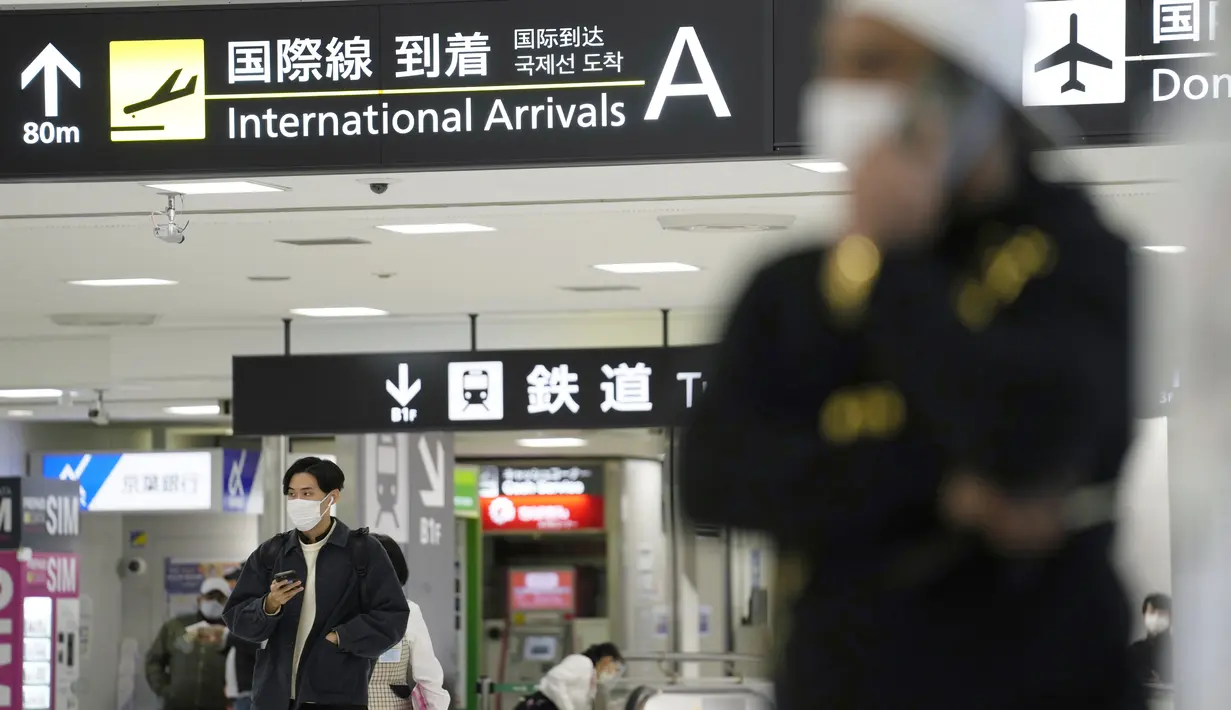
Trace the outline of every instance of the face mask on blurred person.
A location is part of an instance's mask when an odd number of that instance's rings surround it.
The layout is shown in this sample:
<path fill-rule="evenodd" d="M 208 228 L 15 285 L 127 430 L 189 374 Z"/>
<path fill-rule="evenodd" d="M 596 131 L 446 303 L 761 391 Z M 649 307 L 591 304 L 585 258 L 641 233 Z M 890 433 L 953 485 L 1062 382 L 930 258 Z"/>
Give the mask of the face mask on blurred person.
<path fill-rule="evenodd" d="M 884 141 L 893 139 L 902 128 L 909 106 L 909 96 L 905 89 L 890 82 L 828 79 L 813 81 L 805 90 L 802 97 L 801 132 L 806 152 L 815 157 L 841 162 L 849 169 L 856 167 L 869 151 Z"/>
<path fill-rule="evenodd" d="M 322 501 L 306 499 L 287 499 L 286 504 L 286 511 L 287 517 L 298 530 L 305 532 L 312 530 L 325 516 L 326 512 L 322 512 L 322 507 L 328 512 L 329 506 L 324 504 L 328 499 Z"/>
<path fill-rule="evenodd" d="M 1155 635 L 1166 632 L 1170 626 L 1170 620 L 1167 616 L 1155 613 L 1150 613 L 1145 615 L 1144 620 L 1144 626 L 1148 633 Z"/>
<path fill-rule="evenodd" d="M 224 606 L 222 603 L 212 600 L 205 600 L 200 603 L 199 610 L 202 616 L 206 619 L 212 621 L 216 621 L 222 618 Z"/>

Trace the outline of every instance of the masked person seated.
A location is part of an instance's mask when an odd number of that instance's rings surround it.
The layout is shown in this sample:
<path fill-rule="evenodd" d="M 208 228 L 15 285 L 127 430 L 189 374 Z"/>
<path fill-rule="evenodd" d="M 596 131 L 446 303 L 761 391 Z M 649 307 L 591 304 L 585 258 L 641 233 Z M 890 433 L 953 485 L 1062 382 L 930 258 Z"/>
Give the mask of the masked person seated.
<path fill-rule="evenodd" d="M 1130 651 L 1137 680 L 1143 685 L 1154 686 L 1167 686 L 1172 684 L 1171 598 L 1163 594 L 1151 594 L 1145 598 L 1141 608 L 1146 637 L 1133 643 L 1130 647 Z"/>
<path fill-rule="evenodd" d="M 226 710 L 227 702 L 224 692 L 225 676 L 225 659 L 221 653 L 225 632 L 222 620 L 224 605 L 230 594 L 230 585 L 225 579 L 212 577 L 204 580 L 201 585 L 197 612 L 178 616 L 165 622 L 160 629 L 145 658 L 146 677 L 150 687 L 162 702 L 163 710 Z"/>
<path fill-rule="evenodd" d="M 1021 105 L 1027 3 L 1016 0 L 832 0 L 818 27 L 818 74 L 804 96 L 803 132 L 814 156 L 846 165 L 851 187 L 835 237 L 778 258 L 757 272 L 733 309 L 712 373 L 681 446 L 681 497 L 686 510 L 696 521 L 766 531 L 800 558 L 805 574 L 775 690 L 778 707 L 788 710 L 1140 710 L 1146 700 L 1132 682 L 1128 652 L 1130 609 L 1110 559 L 1117 480 L 1131 437 L 1131 252 L 1126 242 L 1107 227 L 1083 189 L 1053 181 L 1034 165 L 1035 151 L 1053 145 L 1052 137 Z"/>
<path fill-rule="evenodd" d="M 612 683 L 623 673 L 623 658 L 617 646 L 609 641 L 589 647 L 582 654 L 572 654 L 566 657 L 549 671 L 540 682 L 536 692 L 526 697 L 516 706 L 515 710 L 591 710 L 600 685 Z"/>
<path fill-rule="evenodd" d="M 378 659 L 369 686 L 370 705 L 377 710 L 449 710 L 450 696 L 443 686 L 444 676 L 442 666 L 435 655 L 427 625 L 419 606 L 408 599 L 410 613 L 405 638 Z M 387 535 L 373 533 L 390 558 L 400 583 L 404 588 L 409 578 L 408 565 L 400 545 Z"/>
<path fill-rule="evenodd" d="M 406 631 L 409 609 L 391 561 L 379 542 L 364 529 L 352 531 L 330 514 L 331 507 L 341 499 L 345 478 L 343 471 L 335 463 L 310 456 L 293 463 L 283 477 L 287 517 L 296 529 L 270 538 L 248 557 L 223 615 L 232 635 L 263 646 L 255 659 L 252 704 L 262 710 L 308 706 L 318 709 L 367 707 L 368 682 L 377 659 L 402 639 Z"/>

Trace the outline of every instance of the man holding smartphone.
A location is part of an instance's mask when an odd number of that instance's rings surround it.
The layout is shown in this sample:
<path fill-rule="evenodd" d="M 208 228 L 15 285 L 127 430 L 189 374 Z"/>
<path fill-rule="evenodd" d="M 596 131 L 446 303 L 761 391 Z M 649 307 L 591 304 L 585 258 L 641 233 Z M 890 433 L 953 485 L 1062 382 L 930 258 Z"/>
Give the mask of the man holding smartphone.
<path fill-rule="evenodd" d="M 394 569 L 382 546 L 364 530 L 352 531 L 329 513 L 341 497 L 345 476 L 335 463 L 312 456 L 294 462 L 283 477 L 287 514 L 296 529 L 267 540 L 247 559 L 223 616 L 233 635 L 264 646 L 257 654 L 252 696 L 254 706 L 263 710 L 308 706 L 319 709 L 367 707 L 367 686 L 375 661 L 404 637 L 410 610 Z"/>
<path fill-rule="evenodd" d="M 758 272 L 732 313 L 715 371 L 682 446 L 682 497 L 687 511 L 699 521 L 767 531 L 801 557 L 806 570 L 775 695 L 785 710 L 1144 710 L 1127 657 L 1130 611 L 1110 559 L 1114 491 L 1130 436 L 1130 250 L 1106 227 L 1083 190 L 1051 182 L 1033 167 L 1033 152 L 1048 145 L 1046 135 L 1020 107 L 1025 15 L 1022 0 L 836 0 L 825 15 L 819 37 L 820 72 L 804 97 L 803 133 L 816 157 L 845 163 L 851 178 L 848 215 L 835 242 L 786 255 Z"/>

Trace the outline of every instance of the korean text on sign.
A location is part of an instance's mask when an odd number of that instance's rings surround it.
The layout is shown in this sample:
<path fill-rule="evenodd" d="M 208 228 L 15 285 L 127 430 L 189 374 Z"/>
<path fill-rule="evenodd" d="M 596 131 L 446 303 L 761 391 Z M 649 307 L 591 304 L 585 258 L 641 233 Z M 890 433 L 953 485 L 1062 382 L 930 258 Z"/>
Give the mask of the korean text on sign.
<path fill-rule="evenodd" d="M 618 74 L 622 71 L 624 58 L 620 51 L 608 51 L 602 27 L 579 27 L 544 29 L 518 29 L 514 31 L 514 50 L 518 53 L 515 65 L 517 72 L 531 76 L 566 76 L 581 73 L 609 72 Z"/>

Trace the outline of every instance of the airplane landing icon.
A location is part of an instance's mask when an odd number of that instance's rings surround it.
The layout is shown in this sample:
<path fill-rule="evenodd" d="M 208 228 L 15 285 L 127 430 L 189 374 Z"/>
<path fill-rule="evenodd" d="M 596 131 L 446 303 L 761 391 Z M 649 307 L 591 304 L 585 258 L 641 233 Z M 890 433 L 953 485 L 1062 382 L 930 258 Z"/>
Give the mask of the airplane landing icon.
<path fill-rule="evenodd" d="M 194 75 L 190 78 L 184 88 L 176 90 L 174 88 L 183 70 L 176 68 L 170 76 L 156 91 L 150 98 L 134 103 L 123 108 L 124 113 L 132 115 L 140 111 L 162 105 L 184 97 L 193 95 L 196 90 L 198 76 Z"/>
<path fill-rule="evenodd" d="M 1057 51 L 1036 63 L 1033 71 L 1038 72 L 1064 64 L 1068 64 L 1069 76 L 1068 80 L 1061 88 L 1061 93 L 1072 91 L 1086 92 L 1086 86 L 1077 79 L 1077 68 L 1079 64 L 1086 64 L 1107 69 L 1113 69 L 1112 60 L 1092 50 L 1078 42 L 1078 14 L 1070 14 L 1069 23 L 1069 43 Z"/>

